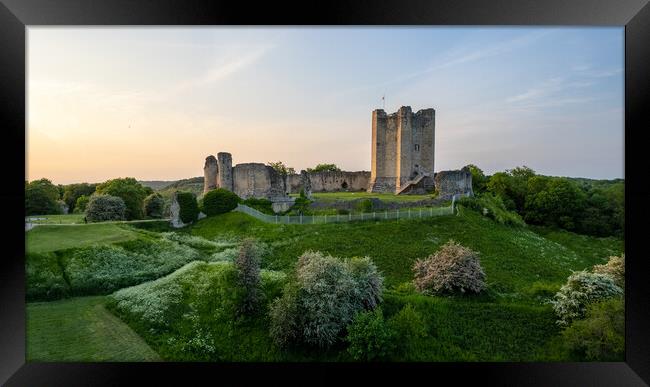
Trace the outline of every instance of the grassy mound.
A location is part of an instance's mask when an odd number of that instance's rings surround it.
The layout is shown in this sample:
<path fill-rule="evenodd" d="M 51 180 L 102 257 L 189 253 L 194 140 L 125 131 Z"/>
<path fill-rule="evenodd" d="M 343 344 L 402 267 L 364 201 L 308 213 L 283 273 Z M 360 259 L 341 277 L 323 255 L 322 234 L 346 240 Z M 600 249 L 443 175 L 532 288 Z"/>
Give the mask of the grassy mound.
<path fill-rule="evenodd" d="M 94 244 L 86 246 L 46 252 L 31 252 L 29 241 L 26 259 L 27 299 L 31 301 L 50 300 L 71 296 L 107 294 L 121 288 L 134 285 L 161 277 L 174 271 L 189 262 L 197 260 L 229 260 L 235 255 L 234 243 L 209 241 L 199 237 L 174 233 L 156 233 L 145 231 L 133 231 L 123 230 L 130 233 L 129 239 L 123 240 L 117 238 L 115 243 Z M 62 239 L 69 237 L 66 227 L 62 227 L 58 230 Z"/>
<path fill-rule="evenodd" d="M 265 316 L 261 315 L 256 319 L 235 320 L 234 291 L 237 271 L 232 263 L 224 262 L 207 263 L 195 261 L 160 279 L 117 291 L 109 297 L 108 307 L 138 332 L 163 358 L 184 361 L 215 361 L 271 360 L 278 356 L 277 351 L 271 344 Z M 261 275 L 263 292 L 267 302 L 278 296 L 286 279 L 284 273 L 262 270 Z"/>

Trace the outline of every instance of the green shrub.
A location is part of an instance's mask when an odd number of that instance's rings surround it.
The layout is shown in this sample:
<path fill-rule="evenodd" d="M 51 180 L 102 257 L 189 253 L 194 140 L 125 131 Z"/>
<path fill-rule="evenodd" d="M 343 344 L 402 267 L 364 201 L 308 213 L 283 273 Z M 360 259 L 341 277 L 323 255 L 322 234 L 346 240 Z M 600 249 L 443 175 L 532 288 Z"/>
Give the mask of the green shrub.
<path fill-rule="evenodd" d="M 236 194 L 228 190 L 222 188 L 218 188 L 207 192 L 203 197 L 203 211 L 207 216 L 211 216 L 226 213 L 231 211 L 237 207 L 237 205 L 241 200 Z"/>
<path fill-rule="evenodd" d="M 554 299 L 550 301 L 558 318 L 557 323 L 561 326 L 566 326 L 574 320 L 584 317 L 587 308 L 589 304 L 606 299 L 606 298 L 622 296 L 624 291 L 615 284 L 614 280 L 610 276 L 596 273 L 590 273 L 586 271 L 579 271 L 570 275 L 566 284 L 561 287 L 559 292 L 555 295 Z"/>
<path fill-rule="evenodd" d="M 414 284 L 417 290 L 425 294 L 439 294 L 459 292 L 463 293 L 468 292 L 478 293 L 485 289 L 485 274 L 481 267 L 478 253 L 455 242 L 451 239 L 436 253 L 423 260 L 417 260 L 412 268 L 415 274 Z"/>
<path fill-rule="evenodd" d="M 144 206 L 145 216 L 149 218 L 163 218 L 164 203 L 164 199 L 159 193 L 155 193 L 148 196 L 144 199 Z"/>
<path fill-rule="evenodd" d="M 525 223 L 520 216 L 516 212 L 507 210 L 501 197 L 489 193 L 485 193 L 472 197 L 462 197 L 458 202 L 458 204 L 466 208 L 471 209 L 499 223 L 514 226 L 525 226 Z"/>
<path fill-rule="evenodd" d="M 603 301 L 589 305 L 586 312 L 586 318 L 582 320 L 576 320 L 562 332 L 562 336 L 564 344 L 571 354 L 582 361 L 624 361 L 625 349 L 625 322 L 624 303 L 623 299 L 617 298 Z"/>
<path fill-rule="evenodd" d="M 144 186 L 135 179 L 133 178 L 116 178 L 97 185 L 96 190 L 96 194 L 106 194 L 119 197 L 124 201 L 126 208 L 125 216 L 127 220 L 142 219 L 144 214 L 143 207 L 143 202 L 148 193 Z"/>
<path fill-rule="evenodd" d="M 112 221 L 123 220 L 125 219 L 126 207 L 124 202 L 120 197 L 100 194 L 98 195 L 92 195 L 88 203 L 86 210 L 86 217 L 89 222 Z"/>
<path fill-rule="evenodd" d="M 623 289 L 625 285 L 625 257 L 623 253 L 620 257 L 616 256 L 610 256 L 608 262 L 603 265 L 595 265 L 592 272 L 601 274 L 608 275 L 613 278 L 616 284 Z"/>
<path fill-rule="evenodd" d="M 199 209 L 195 193 L 184 191 L 177 191 L 176 194 L 177 201 L 180 207 L 179 216 L 183 223 L 190 223 L 195 221 L 198 219 Z"/>
<path fill-rule="evenodd" d="M 402 357 L 406 356 L 417 344 L 417 343 L 427 335 L 426 324 L 421 314 L 419 314 L 411 304 L 407 304 L 395 315 L 388 320 L 388 326 L 392 334 L 394 342 L 393 348 L 395 355 Z"/>
<path fill-rule="evenodd" d="M 26 299 L 29 301 L 48 301 L 63 298 L 69 296 L 69 287 L 65 280 L 62 270 L 55 253 L 28 253 L 26 256 Z"/>
<path fill-rule="evenodd" d="M 358 313 L 353 321 L 347 328 L 348 335 L 345 339 L 349 342 L 348 353 L 356 360 L 368 361 L 385 359 L 392 353 L 394 342 L 393 333 L 385 322 L 381 308 L 376 308 L 375 310 Z"/>
<path fill-rule="evenodd" d="M 274 302 L 270 310 L 271 324 L 270 334 L 275 343 L 281 346 L 300 343 L 322 347 L 328 347 L 338 341 L 340 334 L 353 319 L 356 314 L 366 308 L 377 304 L 378 298 L 376 293 L 383 281 L 373 264 L 364 258 L 344 261 L 331 256 L 324 256 L 319 252 L 307 251 L 299 257 L 296 269 L 296 279 L 294 284 L 285 288 L 282 298 Z"/>
<path fill-rule="evenodd" d="M 258 250 L 254 246 L 254 240 L 246 238 L 242 243 L 238 256 L 235 260 L 235 266 L 237 270 L 238 278 L 238 285 L 242 291 L 242 296 L 239 303 L 238 314 L 243 315 L 251 315 L 259 310 L 260 305 L 263 294 L 260 289 L 260 258 Z"/>

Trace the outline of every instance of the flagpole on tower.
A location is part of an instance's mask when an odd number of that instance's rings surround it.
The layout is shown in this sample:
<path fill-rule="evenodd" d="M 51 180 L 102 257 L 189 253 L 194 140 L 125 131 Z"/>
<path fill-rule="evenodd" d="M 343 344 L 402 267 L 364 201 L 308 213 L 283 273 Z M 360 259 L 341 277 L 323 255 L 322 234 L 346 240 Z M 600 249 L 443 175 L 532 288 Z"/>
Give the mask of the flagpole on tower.
<path fill-rule="evenodd" d="M 385 110 L 385 92 L 384 95 L 382 97 L 382 109 Z"/>

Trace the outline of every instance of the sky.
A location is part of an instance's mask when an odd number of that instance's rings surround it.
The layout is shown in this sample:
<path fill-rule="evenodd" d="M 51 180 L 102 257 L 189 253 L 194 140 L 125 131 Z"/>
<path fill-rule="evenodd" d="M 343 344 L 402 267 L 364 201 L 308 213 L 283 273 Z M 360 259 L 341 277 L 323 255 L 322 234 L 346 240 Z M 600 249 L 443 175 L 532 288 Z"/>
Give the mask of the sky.
<path fill-rule="evenodd" d="M 435 171 L 461 168 L 471 162 L 488 174 L 525 165 L 541 174 L 602 179 L 624 178 L 624 27 L 529 28 L 519 27 L 349 27 L 343 28 L 153 27 L 27 27 L 27 81 L 26 180 L 48 178 L 56 184 L 103 181 L 118 177 L 134 177 L 139 180 L 176 180 L 203 175 L 204 158 L 222 151 L 232 153 L 233 163 L 281 161 L 299 171 L 320 163 L 333 163 L 348 171 L 371 170 L 371 111 L 383 107 L 389 114 L 402 106 L 411 106 L 414 111 L 427 108 L 436 109 Z"/>

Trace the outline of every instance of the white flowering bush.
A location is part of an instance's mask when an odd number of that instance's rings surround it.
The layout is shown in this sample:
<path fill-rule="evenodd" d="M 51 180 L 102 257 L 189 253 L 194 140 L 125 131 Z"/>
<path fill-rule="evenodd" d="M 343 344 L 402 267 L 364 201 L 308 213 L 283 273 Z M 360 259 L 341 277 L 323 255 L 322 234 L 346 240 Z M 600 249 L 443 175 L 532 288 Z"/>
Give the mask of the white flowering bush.
<path fill-rule="evenodd" d="M 357 258 L 345 261 L 331 256 L 325 256 L 319 252 L 307 251 L 299 258 L 296 270 L 296 282 L 285 287 L 282 297 L 274 301 L 269 312 L 271 321 L 270 334 L 276 344 L 282 346 L 301 344 L 323 347 L 331 346 L 339 339 L 342 332 L 358 312 L 375 307 L 380 300 L 383 280 L 372 262 L 365 258 Z"/>
<path fill-rule="evenodd" d="M 550 302 L 558 318 L 557 324 L 564 327 L 570 324 L 573 320 L 583 318 L 589 304 L 612 297 L 623 296 L 623 290 L 617 285 L 612 277 L 608 275 L 597 273 L 592 273 L 585 271 L 579 271 L 570 275 L 566 284 L 561 287 L 559 291 Z"/>
<path fill-rule="evenodd" d="M 595 265 L 592 272 L 601 274 L 608 275 L 613 278 L 618 287 L 624 288 L 625 280 L 625 255 L 623 254 L 620 256 L 610 256 L 608 262 L 603 265 Z"/>
<path fill-rule="evenodd" d="M 451 240 L 450 240 L 436 253 L 423 260 L 417 260 L 412 268 L 415 274 L 414 285 L 418 291 L 425 294 L 439 294 L 444 293 L 467 292 L 478 293 L 486 288 L 485 274 L 481 267 L 478 253 Z"/>

